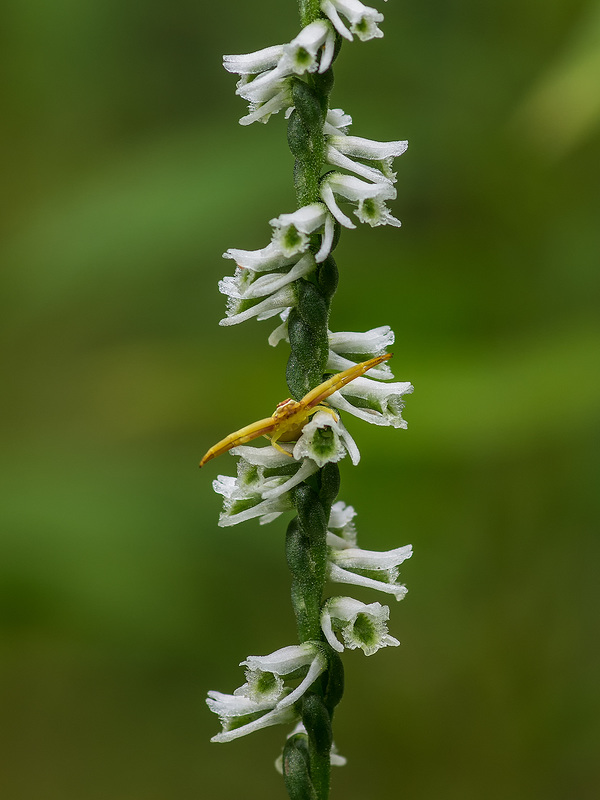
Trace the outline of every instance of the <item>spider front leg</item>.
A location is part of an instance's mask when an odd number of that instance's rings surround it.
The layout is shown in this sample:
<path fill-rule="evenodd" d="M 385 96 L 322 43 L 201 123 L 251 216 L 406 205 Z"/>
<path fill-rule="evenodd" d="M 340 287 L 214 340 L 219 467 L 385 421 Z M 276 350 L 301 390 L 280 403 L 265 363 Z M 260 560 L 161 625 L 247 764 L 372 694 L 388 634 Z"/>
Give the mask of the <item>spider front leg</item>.
<path fill-rule="evenodd" d="M 317 406 L 309 410 L 308 415 L 310 417 L 320 411 L 327 413 L 333 417 L 334 422 L 339 422 L 339 417 L 332 408 L 326 405 L 317 405 Z"/>
<path fill-rule="evenodd" d="M 277 434 L 274 434 L 271 436 L 266 435 L 265 438 L 270 439 L 271 444 L 275 449 L 289 457 L 293 459 L 294 458 L 293 453 L 290 452 L 281 447 L 278 443 L 279 437 L 280 439 L 281 433 Z"/>

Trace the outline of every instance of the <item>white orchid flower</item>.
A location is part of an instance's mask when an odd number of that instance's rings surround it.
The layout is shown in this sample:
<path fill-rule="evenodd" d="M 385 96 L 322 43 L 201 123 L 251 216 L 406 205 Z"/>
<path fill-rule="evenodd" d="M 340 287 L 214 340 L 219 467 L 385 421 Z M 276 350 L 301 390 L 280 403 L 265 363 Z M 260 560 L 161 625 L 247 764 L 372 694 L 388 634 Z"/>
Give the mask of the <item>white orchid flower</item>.
<path fill-rule="evenodd" d="M 333 649 L 339 652 L 343 652 L 344 648 L 353 649 L 360 648 L 368 656 L 373 654 L 385 646 L 397 646 L 401 643 L 387 632 L 387 621 L 389 617 L 389 607 L 383 606 L 378 602 L 366 604 L 349 597 L 334 597 L 325 602 L 321 615 L 321 626 L 326 639 Z M 339 640 L 335 634 L 341 634 L 343 641 L 343 645 Z"/>
<path fill-rule="evenodd" d="M 340 420 L 329 413 L 320 411 L 313 416 L 311 421 L 304 426 L 300 437 L 294 447 L 293 453 L 295 459 L 309 458 L 321 468 L 327 463 L 340 461 L 348 453 L 354 465 L 360 461 L 360 454 L 356 444 Z"/>
<path fill-rule="evenodd" d="M 351 41 L 354 33 L 362 41 L 383 37 L 383 32 L 379 29 L 377 24 L 383 20 L 384 16 L 375 9 L 367 6 L 357 0 L 322 0 L 321 9 L 325 13 L 341 36 Z M 341 19 L 340 14 L 344 16 L 350 24 L 349 30 Z"/>
<path fill-rule="evenodd" d="M 412 393 L 414 389 L 413 385 L 409 382 L 382 383 L 362 377 L 356 379 L 333 394 L 328 399 L 329 404 L 338 410 L 346 411 L 359 418 L 376 425 L 407 429 L 407 422 L 401 417 L 404 406 L 403 396 Z"/>

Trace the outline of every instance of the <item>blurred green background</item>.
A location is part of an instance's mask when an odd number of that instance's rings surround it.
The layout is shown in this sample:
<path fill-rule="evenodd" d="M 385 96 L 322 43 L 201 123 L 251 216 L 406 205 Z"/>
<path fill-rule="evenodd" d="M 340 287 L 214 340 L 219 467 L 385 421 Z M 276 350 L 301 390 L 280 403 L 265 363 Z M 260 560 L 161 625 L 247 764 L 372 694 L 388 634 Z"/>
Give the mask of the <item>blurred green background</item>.
<path fill-rule="evenodd" d="M 2 626 L 0 787 L 7 800 L 283 799 L 282 780 L 272 767 L 286 732 L 278 727 L 223 746 L 208 743 L 219 724 L 203 704 L 208 688 L 231 691 L 243 681 L 238 661 L 296 641 L 283 548 L 284 522 L 218 529 L 219 502 L 210 480 L 235 466 L 227 455 L 199 474 L 196 461 L 216 439 L 271 410 L 285 395 L 286 345 L 268 348 L 269 322 L 218 329 L 224 306 L 215 283 L 233 267 L 220 256 L 227 247 L 258 248 L 268 243 L 268 219 L 295 206 L 283 115 L 245 130 L 236 124 L 245 109 L 219 57 L 289 40 L 299 27 L 294 1 L 233 2 L 100 0 L 5 0 L 0 25 L 2 176 L 2 406 L 0 597 Z M 353 115 L 355 136 L 410 140 L 410 149 L 397 163 L 400 230 L 362 228 L 344 234 L 336 255 L 342 276 L 332 315 L 333 330 L 362 330 L 388 323 L 396 330 L 394 372 L 417 387 L 407 403 L 408 432 L 347 422 L 363 453 L 359 467 L 343 463 L 341 499 L 355 506 L 361 546 L 379 550 L 413 542 L 415 554 L 402 570 L 410 595 L 392 610 L 391 631 L 403 645 L 370 658 L 347 653 L 347 692 L 336 718 L 335 741 L 350 763 L 334 773 L 333 798 L 588 800 L 600 796 L 597 485 L 599 428 L 600 3 L 573 0 L 391 2 L 385 5 L 384 40 L 343 45 L 332 102 Z"/>

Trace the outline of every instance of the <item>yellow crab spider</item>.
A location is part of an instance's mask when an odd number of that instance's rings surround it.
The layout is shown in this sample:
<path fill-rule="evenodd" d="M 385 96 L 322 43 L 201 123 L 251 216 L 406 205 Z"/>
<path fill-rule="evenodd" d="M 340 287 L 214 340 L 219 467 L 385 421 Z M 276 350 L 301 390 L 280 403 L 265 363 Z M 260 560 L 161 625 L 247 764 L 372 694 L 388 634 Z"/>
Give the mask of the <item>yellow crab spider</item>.
<path fill-rule="evenodd" d="M 330 407 L 320 404 L 329 396 L 350 382 L 391 357 L 391 352 L 357 364 L 342 372 L 336 374 L 310 391 L 299 401 L 289 398 L 279 403 L 272 416 L 250 424 L 232 433 L 209 449 L 200 462 L 200 467 L 212 459 L 236 446 L 243 444 L 261 436 L 268 437 L 274 447 L 292 458 L 292 454 L 280 447 L 277 442 L 297 441 L 302 429 L 312 416 L 319 411 L 324 411 L 332 415 L 337 422 L 338 417 Z"/>

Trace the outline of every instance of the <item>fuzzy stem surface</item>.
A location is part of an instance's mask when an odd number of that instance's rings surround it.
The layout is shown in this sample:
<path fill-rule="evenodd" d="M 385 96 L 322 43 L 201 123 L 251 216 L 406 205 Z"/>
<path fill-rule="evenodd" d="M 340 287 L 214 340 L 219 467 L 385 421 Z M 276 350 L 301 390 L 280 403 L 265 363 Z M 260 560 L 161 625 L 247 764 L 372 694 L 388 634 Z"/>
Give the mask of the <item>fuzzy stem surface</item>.
<path fill-rule="evenodd" d="M 292 575 L 291 595 L 300 641 L 323 640 L 320 617 L 326 573 L 327 544 L 326 539 L 329 514 L 339 488 L 339 472 L 337 464 L 328 464 L 313 477 L 312 485 L 302 484 L 294 492 L 294 501 L 298 514 L 289 525 L 286 540 L 287 559 Z M 328 800 L 330 784 L 330 754 L 332 742 L 331 722 L 334 708 L 343 690 L 343 671 L 340 660 L 324 641 L 323 646 L 336 659 L 334 673 L 330 668 L 303 697 L 302 716 L 307 735 L 306 745 L 297 740 L 287 746 L 286 787 L 291 800 Z M 337 284 L 337 265 L 330 255 L 310 278 L 297 281 L 298 305 L 291 311 L 288 322 L 290 353 L 286 375 L 291 394 L 298 400 L 322 381 L 329 351 L 328 336 L 329 307 Z M 323 74 L 312 74 L 295 81 L 293 87 L 294 108 L 288 124 L 288 143 L 295 158 L 294 178 L 298 207 L 320 201 L 320 183 L 325 157 L 325 143 L 323 131 L 334 74 L 331 68 Z M 304 26 L 321 16 L 319 0 L 300 0 L 300 15 Z"/>

